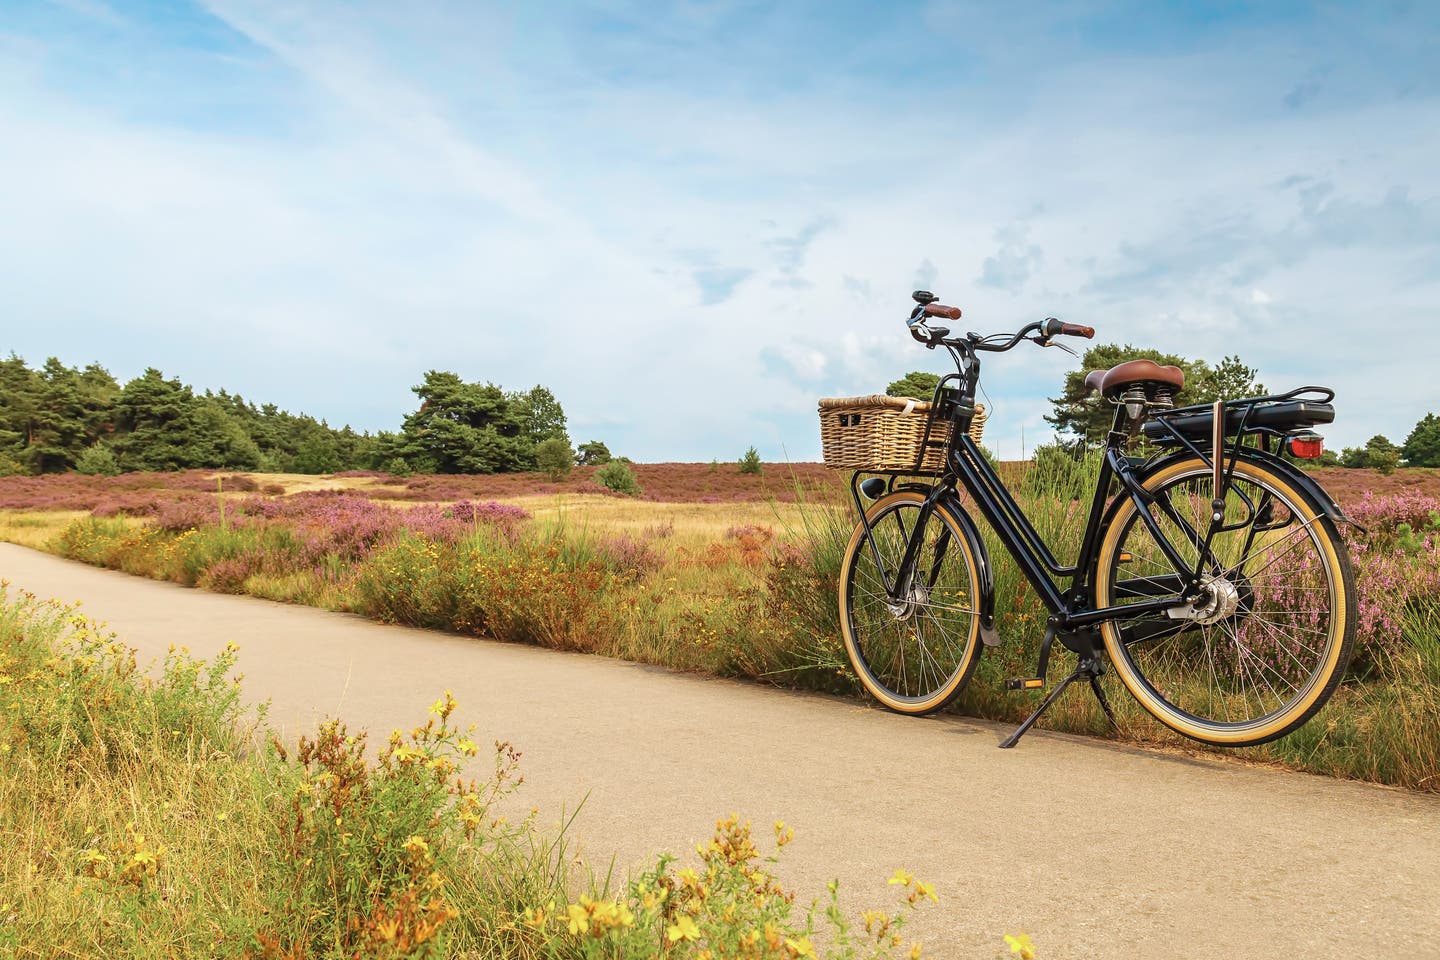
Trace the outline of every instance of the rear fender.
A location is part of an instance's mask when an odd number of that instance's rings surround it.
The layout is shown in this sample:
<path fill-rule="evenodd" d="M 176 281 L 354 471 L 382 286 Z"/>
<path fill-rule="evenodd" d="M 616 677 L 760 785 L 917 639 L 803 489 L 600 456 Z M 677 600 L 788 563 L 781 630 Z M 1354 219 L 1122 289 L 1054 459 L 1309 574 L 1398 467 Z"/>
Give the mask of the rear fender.
<path fill-rule="evenodd" d="M 1280 474 L 1310 500 L 1314 508 L 1336 524 L 1344 523 L 1359 528 L 1357 524 L 1347 518 L 1339 507 L 1317 482 L 1290 463 L 1270 453 L 1249 447 L 1242 449 L 1242 456 L 1270 467 Z M 1136 470 L 1135 477 L 1142 484 L 1153 474 L 1178 461 L 1196 458 L 1189 451 L 1177 451 L 1148 462 Z M 1099 536 L 1103 538 L 1128 495 L 1124 488 L 1112 499 L 1105 511 L 1101 524 Z M 1097 602 L 1093 594 L 1097 564 L 1099 560 L 1098 554 L 1091 559 L 1087 579 L 1092 588 L 1091 603 Z"/>
<path fill-rule="evenodd" d="M 1310 499 L 1315 507 L 1336 524 L 1353 524 L 1319 483 L 1291 463 L 1274 454 L 1254 448 L 1247 447 L 1242 449 L 1241 455 L 1252 461 L 1262 463 L 1282 475 Z M 1194 457 L 1187 451 L 1178 451 L 1147 464 L 1139 478 L 1142 482 L 1146 476 L 1167 466 L 1175 461 Z M 1112 504 L 1111 513 L 1117 508 L 1118 504 Z"/>

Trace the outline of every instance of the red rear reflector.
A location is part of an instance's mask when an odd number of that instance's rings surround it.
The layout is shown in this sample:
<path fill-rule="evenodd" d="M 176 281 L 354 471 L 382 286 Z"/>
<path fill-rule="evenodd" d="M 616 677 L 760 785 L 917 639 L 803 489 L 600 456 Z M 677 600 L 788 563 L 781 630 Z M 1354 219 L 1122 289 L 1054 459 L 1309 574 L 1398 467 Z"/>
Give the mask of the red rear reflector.
<path fill-rule="evenodd" d="M 1320 457 L 1323 451 L 1323 438 L 1316 436 L 1312 437 L 1292 437 L 1289 441 L 1289 451 L 1293 456 L 1300 459 L 1314 459 Z"/>

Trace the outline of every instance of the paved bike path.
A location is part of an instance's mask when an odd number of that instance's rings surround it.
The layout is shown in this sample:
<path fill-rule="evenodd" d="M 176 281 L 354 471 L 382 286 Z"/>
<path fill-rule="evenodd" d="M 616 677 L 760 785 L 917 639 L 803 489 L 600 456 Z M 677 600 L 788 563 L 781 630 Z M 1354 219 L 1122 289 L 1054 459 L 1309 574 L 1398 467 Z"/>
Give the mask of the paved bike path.
<path fill-rule="evenodd" d="M 834 876 L 853 911 L 892 902 L 884 880 L 899 866 L 935 884 L 942 900 L 917 916 L 913 929 L 936 957 L 994 957 L 1006 932 L 1027 931 L 1045 958 L 1121 957 L 1228 958 L 1397 956 L 1440 957 L 1440 800 L 1431 796 L 1035 731 L 1013 752 L 995 749 L 1007 727 L 963 718 L 912 720 L 853 702 L 673 673 L 623 662 L 381 625 L 324 611 L 202 592 L 83 566 L 9 544 L 0 544 L 0 576 L 42 596 L 84 601 L 84 613 L 107 622 L 146 659 L 176 643 L 208 658 L 232 640 L 240 644 L 247 697 L 272 700 L 271 721 L 292 736 L 333 714 L 380 734 L 419 723 L 436 695 L 448 687 L 487 738 L 511 739 L 523 753 L 521 800 L 552 823 L 587 794 L 577 832 L 591 861 L 602 867 L 613 852 L 622 869 L 666 848 L 684 855 L 709 833 L 715 818 L 736 810 L 763 829 L 782 818 L 797 829 L 779 872 L 806 895 L 819 895 Z"/>

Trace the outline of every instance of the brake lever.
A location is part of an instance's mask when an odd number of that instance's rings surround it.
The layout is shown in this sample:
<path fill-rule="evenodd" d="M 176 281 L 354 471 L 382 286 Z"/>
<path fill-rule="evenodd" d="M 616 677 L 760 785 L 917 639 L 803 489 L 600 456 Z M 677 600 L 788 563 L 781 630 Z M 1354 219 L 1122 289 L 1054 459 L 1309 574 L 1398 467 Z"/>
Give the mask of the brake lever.
<path fill-rule="evenodd" d="M 1028 338 L 1042 347 L 1055 347 L 1060 349 L 1078 359 L 1081 356 L 1066 344 L 1054 341 L 1052 339 L 1038 336 Z"/>

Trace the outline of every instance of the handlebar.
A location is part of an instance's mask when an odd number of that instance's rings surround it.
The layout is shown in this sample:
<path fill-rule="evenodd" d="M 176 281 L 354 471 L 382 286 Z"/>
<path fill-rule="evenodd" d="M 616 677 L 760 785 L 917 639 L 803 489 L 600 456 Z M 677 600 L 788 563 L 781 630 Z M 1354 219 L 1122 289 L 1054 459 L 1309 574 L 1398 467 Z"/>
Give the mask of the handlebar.
<path fill-rule="evenodd" d="M 1092 340 L 1095 335 L 1095 328 L 1081 325 L 1062 322 L 1055 318 L 1047 318 L 1043 323 L 1041 333 L 1046 338 L 1058 335 L 1076 336 Z"/>
<path fill-rule="evenodd" d="M 995 334 L 983 337 L 970 332 L 963 338 L 949 339 L 949 328 L 927 326 L 925 322 L 928 317 L 938 317 L 953 321 L 961 318 L 961 309 L 936 303 L 933 294 L 919 290 L 914 296 L 919 305 L 912 311 L 907 323 L 913 337 L 931 348 L 941 345 L 966 348 L 977 351 L 1002 352 L 1013 349 L 1023 338 L 1047 347 L 1051 338 L 1062 335 L 1093 339 L 1096 333 L 1093 327 L 1063 322 L 1054 317 L 1028 324 L 1013 334 Z"/>

